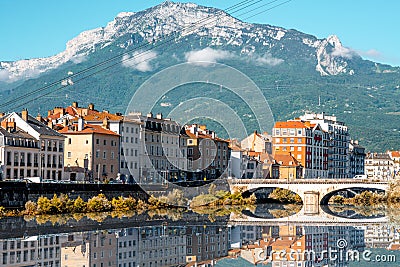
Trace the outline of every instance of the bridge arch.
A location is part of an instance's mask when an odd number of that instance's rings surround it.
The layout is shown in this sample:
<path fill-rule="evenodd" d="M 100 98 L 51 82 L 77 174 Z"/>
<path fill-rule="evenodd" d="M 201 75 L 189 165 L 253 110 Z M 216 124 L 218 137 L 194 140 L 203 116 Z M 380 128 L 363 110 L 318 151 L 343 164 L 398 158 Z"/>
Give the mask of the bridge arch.
<path fill-rule="evenodd" d="M 257 199 L 258 200 L 267 199 L 273 199 L 268 197 L 275 189 L 279 189 L 288 190 L 295 195 L 297 195 L 301 200 L 301 196 L 296 192 L 283 186 L 271 186 L 267 184 L 265 185 L 260 187 L 248 189 L 248 190 L 242 192 L 243 197 L 248 197 L 252 194 L 254 193 L 256 195 Z M 263 195 L 261 194 L 265 193 L 264 198 L 261 198 L 259 199 L 257 196 Z M 262 190 L 267 190 L 267 192 L 262 192 Z M 267 193 L 268 195 L 268 196 L 266 195 Z"/>
<path fill-rule="evenodd" d="M 338 193 L 343 191 L 347 191 L 351 192 L 355 194 L 360 193 L 366 191 L 374 191 L 378 193 L 385 193 L 386 190 L 381 188 L 372 188 L 370 187 L 366 188 L 362 186 L 358 186 L 354 187 L 350 187 L 342 188 L 335 190 L 329 192 L 322 196 L 320 196 L 320 205 L 328 205 L 331 198 Z"/>
<path fill-rule="evenodd" d="M 389 187 L 388 181 L 382 182 L 374 182 L 351 179 L 298 179 L 294 180 L 274 179 L 242 179 L 228 178 L 228 182 L 231 192 L 239 191 L 244 192 L 264 187 L 274 187 L 285 188 L 298 194 L 301 198 L 306 211 L 310 213 L 318 212 L 320 204 L 326 201 L 331 193 L 340 191 L 345 189 L 358 188 L 362 188 L 366 190 L 371 190 L 369 189 L 387 191 Z"/>

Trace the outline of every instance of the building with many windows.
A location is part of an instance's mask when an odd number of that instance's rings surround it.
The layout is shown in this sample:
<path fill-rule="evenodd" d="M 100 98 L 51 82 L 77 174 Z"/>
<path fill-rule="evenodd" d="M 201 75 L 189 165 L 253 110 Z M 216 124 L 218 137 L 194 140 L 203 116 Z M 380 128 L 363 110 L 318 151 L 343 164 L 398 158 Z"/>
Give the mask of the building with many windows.
<path fill-rule="evenodd" d="M 63 176 L 64 158 L 64 138 L 66 137 L 29 115 L 27 110 L 24 110 L 20 113 L 11 113 L 1 118 L 1 129 L 0 133 L 1 145 L 1 152 L 2 172 L 2 176 L 7 179 L 19 179 L 27 177 L 39 177 L 46 179 L 61 180 Z"/>
<path fill-rule="evenodd" d="M 291 120 L 284 122 L 276 122 L 273 131 L 273 138 L 274 154 L 283 153 L 290 153 L 303 167 L 303 172 L 302 177 L 305 178 L 328 177 L 328 137 L 327 132 L 323 131 L 319 124 L 312 124 L 309 122 L 305 122 L 298 120 Z"/>
<path fill-rule="evenodd" d="M 348 177 L 351 178 L 355 177 L 357 175 L 364 175 L 365 171 L 365 167 L 364 165 L 366 153 L 365 155 L 365 148 L 360 145 L 359 146 L 358 140 L 350 140 L 349 147 L 349 156 L 348 154 L 349 162 L 349 170 Z"/>
<path fill-rule="evenodd" d="M 372 153 L 368 152 L 365 158 L 365 175 L 366 173 L 368 179 L 379 179 L 388 180 L 393 178 L 394 176 L 394 164 L 393 160 L 388 153 Z"/>
<path fill-rule="evenodd" d="M 194 124 L 185 126 L 187 137 L 188 135 L 187 146 L 188 169 L 194 176 L 190 179 L 197 180 L 199 179 L 204 180 L 213 180 L 225 175 L 229 175 L 227 170 L 230 156 L 229 142 L 216 136 L 215 132 L 207 129 L 205 125 L 200 125 Z"/>
<path fill-rule="evenodd" d="M 86 124 L 82 118 L 79 118 L 77 124 L 73 124 L 58 131 L 67 137 L 65 147 L 65 152 L 64 154 L 66 167 L 83 167 L 85 170 L 85 181 L 95 181 L 93 180 L 103 181 L 109 179 L 114 179 L 118 176 L 119 156 L 119 135 L 109 129 L 109 125 L 106 119 L 103 121 L 103 125 L 98 125 Z M 66 177 L 70 180 L 76 180 L 76 177 Z"/>
<path fill-rule="evenodd" d="M 306 113 L 304 116 L 300 116 L 299 120 L 303 121 L 307 121 L 313 124 L 319 124 L 321 128 L 324 132 L 328 133 L 327 139 L 328 153 L 328 175 L 323 177 L 332 178 L 347 178 L 348 176 L 349 161 L 348 156 L 350 138 L 349 137 L 348 127 L 346 126 L 344 122 L 338 121 L 336 116 L 328 116 L 323 113 L 319 114 L 311 113 Z"/>

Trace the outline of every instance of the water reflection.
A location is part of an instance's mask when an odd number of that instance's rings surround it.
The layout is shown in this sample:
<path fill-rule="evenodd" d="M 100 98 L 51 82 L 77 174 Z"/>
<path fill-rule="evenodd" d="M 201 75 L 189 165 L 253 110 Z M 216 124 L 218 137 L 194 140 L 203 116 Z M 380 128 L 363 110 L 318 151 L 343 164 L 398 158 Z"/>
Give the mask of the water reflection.
<path fill-rule="evenodd" d="M 400 228 L 397 223 L 383 222 L 363 222 L 363 217 L 357 217 L 359 224 L 346 225 L 340 222 L 327 225 L 286 221 L 284 225 L 278 217 L 275 224 L 273 213 L 277 211 L 287 212 L 288 208 L 281 205 L 260 205 L 251 210 L 243 211 L 242 215 L 214 216 L 202 215 L 191 212 L 185 212 L 177 216 L 145 214 L 114 217 L 109 214 L 97 214 L 98 220 L 93 220 L 95 216 L 79 218 L 65 218 L 61 220 L 38 221 L 37 218 L 4 218 L 0 220 L 3 229 L 0 233 L 0 266 L 20 266 L 100 267 L 113 266 L 117 267 L 196 266 L 253 266 L 259 264 L 276 267 L 335 266 L 372 266 L 374 260 L 376 266 L 399 266 L 400 256 Z M 354 217 L 354 208 L 342 208 L 335 211 L 343 217 Z M 357 214 L 376 216 L 377 212 L 357 210 Z M 378 264 L 376 256 L 385 256 L 385 261 Z M 243 218 L 249 218 L 248 214 L 256 216 L 246 222 Z M 244 215 L 240 221 L 235 219 Z M 392 217 L 385 214 L 385 218 Z"/>

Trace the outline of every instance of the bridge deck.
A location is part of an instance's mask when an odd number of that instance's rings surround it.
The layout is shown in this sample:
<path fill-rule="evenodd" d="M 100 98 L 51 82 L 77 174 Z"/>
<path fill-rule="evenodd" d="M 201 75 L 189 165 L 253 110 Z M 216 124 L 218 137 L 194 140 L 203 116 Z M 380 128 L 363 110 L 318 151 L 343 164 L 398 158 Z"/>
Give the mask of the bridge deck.
<path fill-rule="evenodd" d="M 297 179 L 293 180 L 283 179 L 247 179 L 233 178 L 229 178 L 227 183 L 236 184 L 361 184 L 359 185 L 368 184 L 384 184 L 386 185 L 390 182 L 381 180 L 375 180 L 369 181 L 371 180 L 349 179 Z"/>

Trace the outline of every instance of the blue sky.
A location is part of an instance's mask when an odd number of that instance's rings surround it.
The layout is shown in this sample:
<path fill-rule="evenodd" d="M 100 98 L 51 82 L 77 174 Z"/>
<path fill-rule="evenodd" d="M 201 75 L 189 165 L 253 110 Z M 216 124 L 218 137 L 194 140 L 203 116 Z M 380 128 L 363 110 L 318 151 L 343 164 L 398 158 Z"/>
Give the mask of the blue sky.
<path fill-rule="evenodd" d="M 120 12 L 125 11 L 139 11 L 162 2 L 154 0 L 70 0 L 66 1 L 42 0 L 0 0 L 0 16 L 2 23 L 0 30 L 0 61 L 51 56 L 64 50 L 66 42 L 76 36 L 82 31 L 104 26 Z M 400 54 L 398 50 L 400 40 L 398 15 L 400 11 L 400 0 L 388 0 L 380 2 L 369 0 L 337 0 L 333 1 L 325 0 L 293 0 L 285 4 L 249 19 L 247 21 L 251 22 L 264 23 L 294 29 L 323 38 L 333 34 L 338 35 L 344 46 L 349 47 L 357 51 L 364 57 L 379 62 L 400 66 Z M 193 0 L 194 3 L 223 9 L 241 1 L 209 0 Z M 271 5 L 285 2 L 285 0 L 279 0 Z M 260 5 L 270 2 L 272 0 L 264 0 Z"/>

